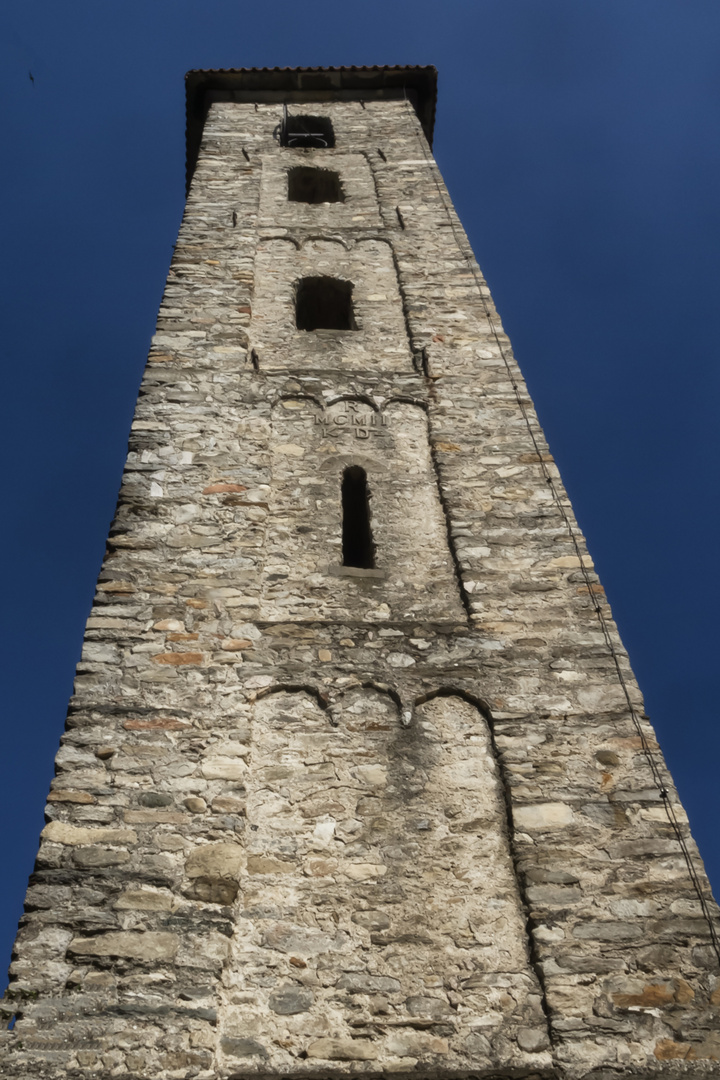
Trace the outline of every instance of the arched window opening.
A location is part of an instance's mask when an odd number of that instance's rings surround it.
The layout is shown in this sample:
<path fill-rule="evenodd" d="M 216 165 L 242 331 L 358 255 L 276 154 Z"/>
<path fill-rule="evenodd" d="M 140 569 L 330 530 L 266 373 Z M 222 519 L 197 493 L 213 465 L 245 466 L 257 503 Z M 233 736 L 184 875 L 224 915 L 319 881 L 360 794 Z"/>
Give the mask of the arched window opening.
<path fill-rule="evenodd" d="M 288 169 L 288 200 L 314 204 L 344 202 L 345 198 L 339 174 L 331 170 L 300 166 Z"/>
<path fill-rule="evenodd" d="M 281 145 L 289 147 L 302 148 L 333 148 L 335 144 L 335 138 L 331 120 L 326 117 L 302 115 L 289 115 L 285 108 L 281 132 Z"/>
<path fill-rule="evenodd" d="M 330 277 L 310 277 L 301 279 L 297 286 L 296 297 L 296 325 L 299 330 L 313 331 L 320 329 L 345 330 L 356 330 L 352 300 L 353 284 L 349 282 Z"/>
<path fill-rule="evenodd" d="M 358 568 L 373 569 L 375 565 L 375 546 L 373 541 L 370 518 L 369 492 L 365 470 L 358 466 L 349 466 L 343 473 L 341 493 L 342 497 L 342 543 L 343 565 Z"/>

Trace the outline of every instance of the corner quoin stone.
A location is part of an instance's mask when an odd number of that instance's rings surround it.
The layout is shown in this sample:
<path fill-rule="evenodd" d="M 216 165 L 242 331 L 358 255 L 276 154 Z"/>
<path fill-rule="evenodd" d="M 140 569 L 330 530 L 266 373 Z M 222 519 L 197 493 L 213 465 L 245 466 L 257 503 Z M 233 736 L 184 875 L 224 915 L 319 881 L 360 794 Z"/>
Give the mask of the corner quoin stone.
<path fill-rule="evenodd" d="M 136 932 L 118 933 L 109 933 L 86 939 L 73 939 L 69 946 L 69 952 L 77 956 L 118 957 L 129 958 L 146 961 L 157 960 L 171 960 L 178 950 L 179 942 L 177 935 L 170 933 Z"/>

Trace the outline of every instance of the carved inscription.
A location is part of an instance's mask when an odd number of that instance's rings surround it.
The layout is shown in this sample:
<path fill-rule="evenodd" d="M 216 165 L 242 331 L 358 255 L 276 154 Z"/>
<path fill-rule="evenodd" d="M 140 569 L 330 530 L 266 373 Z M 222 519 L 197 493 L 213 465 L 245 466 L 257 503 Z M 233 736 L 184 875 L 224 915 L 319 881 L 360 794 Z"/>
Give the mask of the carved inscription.
<path fill-rule="evenodd" d="M 337 433 L 338 429 L 346 428 L 354 434 L 355 438 L 362 439 L 368 439 L 372 436 L 376 437 L 382 435 L 387 428 L 387 419 L 386 415 L 366 411 L 358 412 L 358 404 L 354 402 L 343 402 L 344 411 L 339 412 L 316 414 L 314 420 L 314 425 L 320 427 L 323 438 L 332 433 Z"/>

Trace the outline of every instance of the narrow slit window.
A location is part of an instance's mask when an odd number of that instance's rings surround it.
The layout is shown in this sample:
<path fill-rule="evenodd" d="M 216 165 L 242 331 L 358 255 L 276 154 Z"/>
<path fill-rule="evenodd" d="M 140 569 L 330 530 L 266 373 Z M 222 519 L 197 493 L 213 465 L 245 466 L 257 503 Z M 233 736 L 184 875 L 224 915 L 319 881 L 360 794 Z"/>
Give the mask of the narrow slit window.
<path fill-rule="evenodd" d="M 351 282 L 329 277 L 310 277 L 301 279 L 298 283 L 296 293 L 296 325 L 299 330 L 311 331 L 323 329 L 338 330 L 356 330 L 352 299 L 353 286 Z"/>
<path fill-rule="evenodd" d="M 373 569 L 375 565 L 375 547 L 372 536 L 368 486 L 366 471 L 357 465 L 346 468 L 343 474 L 341 491 L 342 503 L 342 543 L 343 565 L 356 568 Z"/>
<path fill-rule="evenodd" d="M 339 174 L 331 170 L 301 166 L 288 169 L 288 200 L 313 204 L 344 202 L 345 197 Z"/>
<path fill-rule="evenodd" d="M 290 115 L 286 113 L 283 119 L 281 130 L 281 144 L 288 147 L 321 149 L 335 147 L 335 138 L 331 120 L 326 117 L 302 115 Z"/>

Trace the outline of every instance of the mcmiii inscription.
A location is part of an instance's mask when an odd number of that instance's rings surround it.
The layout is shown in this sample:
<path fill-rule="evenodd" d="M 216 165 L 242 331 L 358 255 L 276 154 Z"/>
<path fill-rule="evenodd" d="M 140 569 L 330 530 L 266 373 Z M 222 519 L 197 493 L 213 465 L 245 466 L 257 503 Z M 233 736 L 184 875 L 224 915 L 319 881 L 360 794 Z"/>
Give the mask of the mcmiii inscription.
<path fill-rule="evenodd" d="M 320 427 L 323 435 L 328 435 L 335 432 L 339 428 L 348 428 L 354 437 L 360 439 L 367 439 L 371 437 L 382 435 L 387 425 L 387 417 L 382 414 L 372 413 L 358 413 L 350 407 L 346 411 L 337 413 L 333 415 L 322 414 L 314 416 L 314 424 Z"/>

